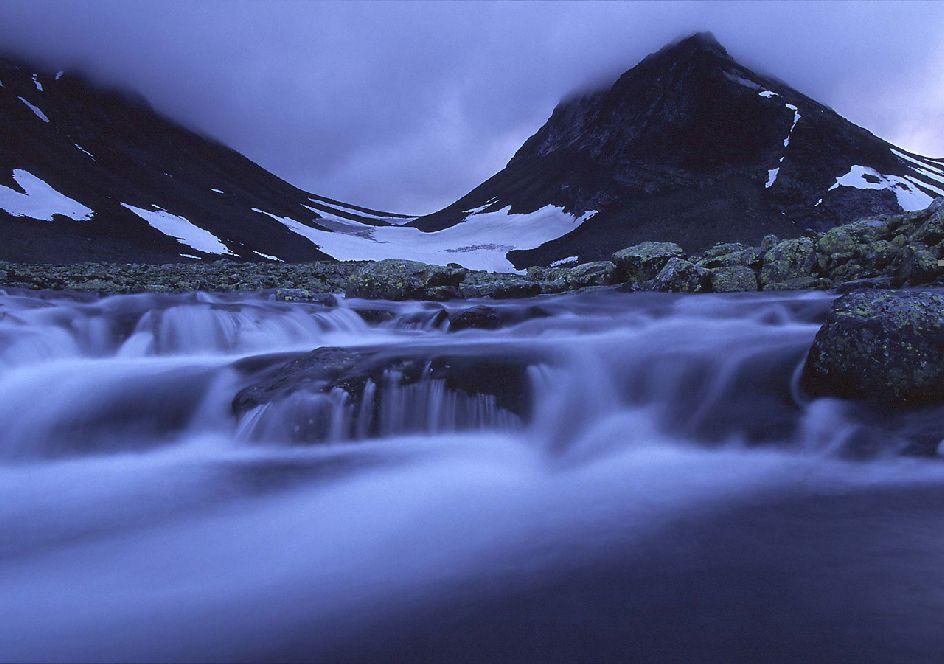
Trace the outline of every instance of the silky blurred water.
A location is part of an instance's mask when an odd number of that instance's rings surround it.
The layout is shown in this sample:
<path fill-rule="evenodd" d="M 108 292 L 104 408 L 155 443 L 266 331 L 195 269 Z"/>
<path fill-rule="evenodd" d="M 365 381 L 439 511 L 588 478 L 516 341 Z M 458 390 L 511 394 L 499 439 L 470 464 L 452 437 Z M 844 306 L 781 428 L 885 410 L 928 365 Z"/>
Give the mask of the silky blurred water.
<path fill-rule="evenodd" d="M 944 421 L 940 408 L 897 414 L 836 400 L 808 400 L 796 386 L 797 371 L 831 300 L 823 293 L 682 296 L 597 292 L 494 304 L 508 324 L 500 330 L 449 332 L 433 304 L 344 301 L 336 308 L 275 302 L 265 296 L 151 295 L 92 297 L 10 291 L 0 297 L 0 661 L 662 661 L 931 661 L 942 652 L 944 469 L 933 455 Z M 381 404 L 378 427 L 360 426 L 346 394 L 303 393 L 237 417 L 231 401 L 254 377 L 246 361 L 279 352 L 279 362 L 321 346 L 364 347 L 495 360 L 508 354 L 529 357 L 528 413 L 511 413 L 487 395 L 455 393 L 436 380 L 401 386 L 395 373 L 371 389 Z M 319 408 L 333 423 L 323 442 L 302 444 L 294 433 Z M 356 309 L 392 311 L 382 324 L 367 325 Z"/>

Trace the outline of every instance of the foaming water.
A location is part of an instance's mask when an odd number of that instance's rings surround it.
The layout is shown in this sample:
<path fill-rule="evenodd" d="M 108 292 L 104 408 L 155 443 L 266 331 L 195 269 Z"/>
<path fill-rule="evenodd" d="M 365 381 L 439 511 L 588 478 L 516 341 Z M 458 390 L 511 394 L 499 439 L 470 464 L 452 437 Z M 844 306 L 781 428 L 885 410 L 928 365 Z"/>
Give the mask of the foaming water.
<path fill-rule="evenodd" d="M 0 660 L 260 660 L 431 661 L 693 659 L 701 661 L 923 659 L 944 647 L 932 617 L 944 609 L 943 540 L 936 525 L 944 514 L 944 465 L 901 453 L 935 450 L 944 419 L 940 409 L 889 414 L 841 400 L 805 400 L 794 379 L 831 298 L 818 294 L 683 297 L 602 292 L 494 304 L 506 327 L 450 333 L 437 304 L 342 301 L 338 308 L 274 302 L 264 296 L 142 295 L 98 298 L 17 292 L 0 299 Z M 237 393 L 301 353 L 328 346 L 374 353 L 376 370 L 356 390 L 308 385 L 238 414 L 232 404 Z M 402 358 L 420 358 L 418 378 Z"/>

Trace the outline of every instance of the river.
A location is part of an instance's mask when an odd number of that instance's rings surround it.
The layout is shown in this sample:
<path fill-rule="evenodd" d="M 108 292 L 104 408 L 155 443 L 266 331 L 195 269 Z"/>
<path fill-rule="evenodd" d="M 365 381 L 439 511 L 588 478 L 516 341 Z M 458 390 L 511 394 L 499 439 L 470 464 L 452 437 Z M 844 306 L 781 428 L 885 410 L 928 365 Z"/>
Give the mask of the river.
<path fill-rule="evenodd" d="M 896 413 L 832 399 L 808 400 L 797 387 L 799 368 L 833 297 L 822 293 L 718 295 L 625 294 L 606 290 L 493 304 L 507 323 L 499 330 L 446 331 L 435 304 L 343 300 L 339 307 L 278 302 L 261 295 L 155 294 L 100 297 L 7 290 L 0 298 L 0 661 L 75 661 L 933 661 L 944 651 L 944 465 L 927 453 L 942 436 L 943 409 Z M 372 425 L 338 393 L 300 395 L 234 415 L 233 399 L 255 377 L 247 367 L 276 363 L 323 346 L 449 353 L 488 362 L 508 351 L 530 357 L 523 409 L 509 408 L 493 394 L 458 394 L 436 380 L 401 387 L 395 373 L 370 388 L 382 402 Z M 313 411 L 327 423 L 312 434 Z M 369 325 L 355 310 L 372 309 Z"/>

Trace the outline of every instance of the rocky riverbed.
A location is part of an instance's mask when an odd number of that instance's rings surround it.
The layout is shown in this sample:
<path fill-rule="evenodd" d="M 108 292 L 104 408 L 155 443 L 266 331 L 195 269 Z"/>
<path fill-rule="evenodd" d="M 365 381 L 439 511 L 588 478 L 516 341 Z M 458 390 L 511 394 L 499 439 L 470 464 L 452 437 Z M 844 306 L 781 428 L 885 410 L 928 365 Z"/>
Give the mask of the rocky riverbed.
<path fill-rule="evenodd" d="M 697 255 L 687 255 L 677 243 L 645 242 L 615 252 L 610 260 L 543 267 L 533 267 L 518 275 L 472 271 L 458 265 L 438 266 L 402 260 L 296 263 L 217 261 L 161 265 L 88 263 L 65 265 L 0 263 L 0 286 L 116 293 L 205 291 L 222 292 L 275 291 L 277 299 L 326 301 L 326 294 L 343 293 L 355 297 L 397 300 L 446 300 L 476 298 L 508 299 L 576 291 L 592 287 L 620 285 L 622 289 L 689 293 L 829 289 L 893 288 L 941 283 L 944 278 L 944 198 L 940 198 L 924 211 L 867 218 L 817 234 L 784 240 L 768 235 L 759 247 L 736 242 L 720 243 Z"/>

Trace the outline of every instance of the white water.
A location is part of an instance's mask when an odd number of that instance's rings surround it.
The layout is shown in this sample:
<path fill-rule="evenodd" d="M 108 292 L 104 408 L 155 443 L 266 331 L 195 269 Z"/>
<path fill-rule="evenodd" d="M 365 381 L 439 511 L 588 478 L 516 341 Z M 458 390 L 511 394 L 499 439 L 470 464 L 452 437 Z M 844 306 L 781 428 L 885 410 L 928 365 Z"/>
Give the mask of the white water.
<path fill-rule="evenodd" d="M 700 659 L 752 660 L 739 646 L 758 638 L 799 656 L 818 636 L 790 637 L 797 601 L 822 611 L 817 593 L 852 603 L 814 621 L 829 628 L 818 653 L 855 641 L 896 650 L 895 627 L 921 655 L 941 645 L 921 620 L 944 603 L 938 568 L 944 542 L 922 520 L 944 477 L 937 460 L 903 458 L 897 453 L 939 434 L 940 412 L 881 416 L 853 404 L 822 400 L 807 404 L 795 387 L 795 374 L 830 300 L 819 294 L 684 297 L 603 292 L 539 300 L 546 314 L 499 330 L 454 333 L 429 325 L 436 311 L 422 304 L 382 305 L 354 301 L 333 310 L 254 297 L 140 295 L 95 299 L 18 293 L 0 299 L 0 660 L 375 660 L 616 659 L 624 646 Z M 265 427 L 257 410 L 236 418 L 229 407 L 235 394 L 255 377 L 245 364 L 269 353 L 300 353 L 319 346 L 368 346 L 493 359 L 527 352 L 532 408 L 523 419 L 501 408 L 492 396 L 452 393 L 436 380 L 400 386 L 391 373 L 373 391 L 381 412 L 379 426 L 369 430 L 342 394 L 299 394 L 271 406 Z M 326 444 L 298 445 L 293 431 L 324 408 L 333 424 Z M 370 327 L 351 308 L 394 309 L 393 321 Z M 702 602 L 724 607 L 725 627 L 699 624 L 717 610 L 689 613 Z M 892 491 L 897 511 L 855 508 Z M 499 303 L 504 317 L 520 319 L 530 302 Z M 892 594 L 877 579 L 890 575 L 916 590 Z M 785 578 L 800 599 L 770 588 Z M 842 534 L 865 544 L 832 546 Z M 719 564 L 744 559 L 733 576 Z M 821 506 L 838 503 L 841 517 Z M 877 595 L 858 595 L 867 582 Z"/>

